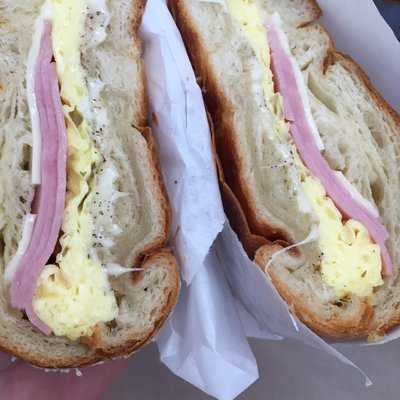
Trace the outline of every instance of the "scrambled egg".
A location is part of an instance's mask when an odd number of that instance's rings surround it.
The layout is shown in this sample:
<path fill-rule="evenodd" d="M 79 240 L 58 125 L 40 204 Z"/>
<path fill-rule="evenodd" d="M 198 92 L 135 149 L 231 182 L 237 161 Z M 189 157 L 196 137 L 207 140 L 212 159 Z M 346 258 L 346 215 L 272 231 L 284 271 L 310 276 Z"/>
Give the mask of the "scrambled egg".
<path fill-rule="evenodd" d="M 271 63 L 266 31 L 261 13 L 259 8 L 253 0 L 225 0 L 231 15 L 241 25 L 243 30 L 250 42 L 254 52 L 259 60 L 265 67 L 264 88 L 264 92 L 267 98 L 270 98 L 274 93 L 274 89 L 273 76 L 270 67 L 270 63 Z"/>
<path fill-rule="evenodd" d="M 383 284 L 381 273 L 381 262 L 380 247 L 372 241 L 366 228 L 359 222 L 351 219 L 344 223 L 342 221 L 342 216 L 331 199 L 327 196 L 322 184 L 316 179 L 310 176 L 304 176 L 302 183 L 302 187 L 312 205 L 319 219 L 319 227 L 320 231 L 319 244 L 322 253 L 321 262 L 321 271 L 324 281 L 333 288 L 339 297 L 345 296 L 349 293 L 353 293 L 359 296 L 367 296 L 372 294 L 373 288 Z"/>
<path fill-rule="evenodd" d="M 91 334 L 94 326 L 98 323 L 111 321 L 118 315 L 118 308 L 114 294 L 110 286 L 106 272 L 90 252 L 92 246 L 93 220 L 87 206 L 86 200 L 90 195 L 90 183 L 93 167 L 101 159 L 90 138 L 90 127 L 85 117 L 88 117 L 89 98 L 84 75 L 80 60 L 80 51 L 81 39 L 87 12 L 86 0 L 48 0 L 46 6 L 50 8 L 53 29 L 52 34 L 53 48 L 61 89 L 61 93 L 67 125 L 68 147 L 67 178 L 67 190 L 66 205 L 60 241 L 61 250 L 57 256 L 57 265 L 47 265 L 41 274 L 33 304 L 34 310 L 41 320 L 51 328 L 55 335 L 64 336 L 74 339 Z"/>
<path fill-rule="evenodd" d="M 359 222 L 351 219 L 346 222 L 342 222 L 342 215 L 328 196 L 319 180 L 311 175 L 294 149 L 294 157 L 301 176 L 301 186 L 319 220 L 319 235 L 318 242 L 321 253 L 321 272 L 323 280 L 334 289 L 339 298 L 351 293 L 360 296 L 367 296 L 372 294 L 373 288 L 383 284 L 381 273 L 382 264 L 379 246 L 373 243 L 366 228 Z M 288 127 L 281 112 L 282 102 L 276 99 L 279 94 L 274 93 L 273 76 L 270 66 L 271 62 L 266 28 L 264 24 L 265 17 L 254 0 L 226 0 L 230 15 L 239 23 L 244 34 L 248 39 L 256 56 L 265 67 L 264 84 L 264 91 L 266 99 L 275 115 L 277 120 L 275 127 L 280 137 L 287 131 Z"/>
<path fill-rule="evenodd" d="M 271 69 L 271 62 L 269 48 L 264 21 L 265 15 L 261 14 L 259 7 L 254 0 L 226 0 L 227 7 L 231 15 L 241 26 L 244 33 L 249 41 L 256 56 L 265 67 L 263 75 L 263 89 L 264 95 L 267 101 L 271 106 L 277 117 L 274 122 L 277 134 L 283 134 L 283 131 L 287 133 L 288 129 L 283 117 L 283 110 L 282 99 L 279 93 L 275 93 L 273 75 Z"/>

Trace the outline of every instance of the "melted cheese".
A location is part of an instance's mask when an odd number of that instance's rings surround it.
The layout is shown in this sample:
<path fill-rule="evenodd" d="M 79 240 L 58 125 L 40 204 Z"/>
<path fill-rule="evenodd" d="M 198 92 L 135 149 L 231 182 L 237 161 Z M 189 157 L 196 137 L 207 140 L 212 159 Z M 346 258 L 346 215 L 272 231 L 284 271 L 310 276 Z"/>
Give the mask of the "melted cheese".
<path fill-rule="evenodd" d="M 373 243 L 365 227 L 359 222 L 352 220 L 343 223 L 341 214 L 331 199 L 327 197 L 324 188 L 318 179 L 312 176 L 300 159 L 294 147 L 293 152 L 295 161 L 301 176 L 301 188 L 319 221 L 319 231 L 318 244 L 321 251 L 321 272 L 323 280 L 334 289 L 337 295 L 341 297 L 351 293 L 361 296 L 367 296 L 372 294 L 373 288 L 383 284 L 381 273 L 382 264 L 379 246 Z M 266 28 L 264 22 L 268 16 L 263 14 L 257 3 L 253 0 L 226 0 L 228 10 L 235 21 L 239 24 L 242 31 L 247 38 L 258 60 L 265 68 L 263 86 L 265 97 L 276 117 L 275 129 L 281 138 L 288 128 L 283 116 L 282 102 L 279 94 L 274 93 L 273 75 L 270 67 L 271 61 Z M 307 92 L 300 73 L 297 77 L 302 92 L 303 102 L 307 110 L 308 101 L 305 97 Z M 312 127 L 315 125 L 310 113 L 305 112 Z M 294 67 L 298 68 L 294 59 L 293 58 Z M 315 140 L 319 143 L 319 133 Z M 307 209 L 303 204 L 301 209 Z"/>
<path fill-rule="evenodd" d="M 47 6 L 51 9 L 53 49 L 61 88 L 61 92 L 67 124 L 68 146 L 67 181 L 67 190 L 66 205 L 60 241 L 61 250 L 57 256 L 57 265 L 47 265 L 40 277 L 33 305 L 35 311 L 42 321 L 48 325 L 56 335 L 62 335 L 74 339 L 91 334 L 96 323 L 112 321 L 118 315 L 118 309 L 114 294 L 110 286 L 106 272 L 96 258 L 91 256 L 92 236 L 94 229 L 93 219 L 87 207 L 87 200 L 90 196 L 90 180 L 94 165 L 101 160 L 91 140 L 88 119 L 90 117 L 88 89 L 85 82 L 85 76 L 80 60 L 80 47 L 87 11 L 87 3 L 83 0 L 48 0 Z"/>
<path fill-rule="evenodd" d="M 319 237 L 318 242 L 321 252 L 321 273 L 325 282 L 335 289 L 336 296 L 343 297 L 351 293 L 362 297 L 372 295 L 373 288 L 383 284 L 381 273 L 382 264 L 380 251 L 380 247 L 372 241 L 367 229 L 359 222 L 351 219 L 346 222 L 342 222 L 342 216 L 331 199 L 326 196 L 326 192 L 319 180 L 311 176 L 302 164 L 304 172 L 302 178 L 302 188 L 311 203 L 319 221 Z"/>

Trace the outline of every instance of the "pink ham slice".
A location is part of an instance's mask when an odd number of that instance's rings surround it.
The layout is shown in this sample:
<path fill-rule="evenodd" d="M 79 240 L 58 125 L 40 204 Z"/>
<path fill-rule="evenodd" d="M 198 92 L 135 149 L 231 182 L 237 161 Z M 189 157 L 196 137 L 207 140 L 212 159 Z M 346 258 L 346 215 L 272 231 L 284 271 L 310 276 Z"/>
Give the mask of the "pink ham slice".
<path fill-rule="evenodd" d="M 312 174 L 320 180 L 325 189 L 327 194 L 346 218 L 356 220 L 363 224 L 368 231 L 372 239 L 380 246 L 384 275 L 391 276 L 393 269 L 392 262 L 385 243 L 389 236 L 379 217 L 372 215 L 371 211 L 354 199 L 329 165 L 319 150 L 306 116 L 295 71 L 291 57 L 286 51 L 281 32 L 275 21 L 271 20 L 267 24 L 272 66 L 277 90 L 282 94 L 286 120 L 290 122 L 291 126 L 290 130 L 298 151 L 303 161 Z"/>
<path fill-rule="evenodd" d="M 35 94 L 37 101 L 40 125 L 41 139 L 41 185 L 37 187 L 32 211 L 36 217 L 29 246 L 21 259 L 11 284 L 11 302 L 13 307 L 25 310 L 26 314 L 33 325 L 46 334 L 50 334 L 51 330 L 38 318 L 33 309 L 32 303 L 39 276 L 55 248 L 62 223 L 65 203 L 66 183 L 67 139 L 63 110 L 61 101 L 55 64 L 52 60 L 53 56 L 51 37 L 51 26 L 50 22 L 45 22 L 41 41 L 39 54 L 35 68 Z"/>

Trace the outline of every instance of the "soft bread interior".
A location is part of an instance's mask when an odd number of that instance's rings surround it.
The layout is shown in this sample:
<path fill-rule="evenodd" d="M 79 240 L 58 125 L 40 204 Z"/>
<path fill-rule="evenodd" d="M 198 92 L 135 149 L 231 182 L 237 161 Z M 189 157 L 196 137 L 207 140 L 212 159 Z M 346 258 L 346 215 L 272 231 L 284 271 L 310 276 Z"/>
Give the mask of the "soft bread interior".
<path fill-rule="evenodd" d="M 140 59 L 140 46 L 138 41 L 132 41 L 132 31 L 138 29 L 139 20 L 136 15 L 135 21 L 126 17 L 131 14 L 132 4 L 139 8 L 141 3 L 123 0 L 109 2 L 108 6 L 111 17 L 106 39 L 100 44 L 93 43 L 93 32 L 104 23 L 104 17 L 89 13 L 82 55 L 83 66 L 89 79 L 96 79 L 107 84 L 95 99 L 95 107 L 106 109 L 108 124 L 94 127 L 93 138 L 104 159 L 103 163 L 98 166 L 97 175 L 97 185 L 94 190 L 92 211 L 96 218 L 99 235 L 107 236 L 107 231 L 114 223 L 123 230 L 117 235 L 110 234 L 114 244 L 110 249 L 105 246 L 97 248 L 103 262 L 117 262 L 130 265 L 138 260 L 138 256 L 145 250 L 159 246 L 164 242 L 167 233 L 168 215 L 165 199 L 159 184 L 160 177 L 155 167 L 155 157 L 149 149 L 152 145 L 150 136 L 147 141 L 139 129 L 144 126 L 146 114 L 143 69 Z M 102 184 L 100 177 L 109 164 L 114 166 L 119 176 L 114 183 L 114 190 L 123 195 L 114 202 L 114 213 L 107 212 L 108 200 L 112 197 L 108 185 Z"/>
<path fill-rule="evenodd" d="M 233 20 L 221 5 L 208 2 L 194 1 L 177 2 L 181 6 L 184 22 L 193 27 L 196 32 L 187 41 L 187 47 L 193 39 L 193 45 L 198 42 L 202 49 L 198 54 L 193 47 L 191 55 L 195 63 L 200 66 L 200 79 L 210 88 L 209 108 L 214 118 L 218 151 L 223 164 L 227 166 L 224 170 L 227 181 L 243 204 L 250 219 L 250 225 L 255 232 L 270 237 L 285 237 L 289 240 L 298 241 L 307 236 L 312 222 L 309 216 L 300 213 L 293 183 L 297 171 L 289 166 L 280 167 L 284 161 L 278 147 L 287 141 L 279 142 L 273 135 L 273 115 L 265 101 L 264 93 L 261 86 L 263 66 L 257 61 L 252 48 L 245 36 L 241 34 Z M 287 215 L 297 215 L 298 219 L 287 223 Z M 217 92 L 222 95 L 214 96 Z M 241 174 L 235 173 L 240 169 Z"/>
<path fill-rule="evenodd" d="M 138 42 L 132 40 L 133 29 L 137 28 L 138 21 L 132 21 L 132 1 L 117 1 L 111 3 L 110 11 L 112 15 L 109 32 L 105 41 L 94 47 L 89 34 L 95 29 L 94 25 L 103 23 L 101 19 L 95 19 L 89 14 L 86 40 L 82 50 L 82 62 L 88 77 L 96 78 L 107 83 L 96 100 L 96 109 L 105 109 L 110 122 L 108 126 L 93 126 L 93 138 L 105 161 L 98 166 L 97 176 L 111 162 L 119 175 L 110 189 L 123 194 L 115 203 L 115 223 L 124 228 L 122 235 L 117 235 L 113 238 L 116 243 L 114 252 L 121 264 L 131 264 L 138 254 L 151 244 L 163 241 L 166 234 L 168 217 L 163 193 L 158 182 L 159 178 L 154 165 L 155 158 L 146 139 L 140 132 L 145 123 L 145 97 L 142 65 L 139 61 L 140 49 Z M 13 173 L 1 173 L 1 195 L 4 203 L 2 216 L 5 264 L 15 252 L 21 230 L 22 219 L 28 210 L 32 189 L 29 183 L 31 128 L 25 93 L 26 58 L 30 47 L 33 25 L 43 1 L 35 1 L 28 5 L 14 1 L 3 15 L 6 24 L 2 24 L 1 94 L 1 139 L 2 143 L 1 164 L 3 172 L 11 169 Z M 94 191 L 93 200 L 99 205 L 91 210 L 98 217 L 106 211 L 107 201 L 112 195 L 109 190 L 102 192 L 98 185 Z M 17 18 L 23 18 L 28 31 L 15 30 Z M 110 220 L 106 218 L 96 218 L 99 225 L 108 225 Z M 126 76 L 135 77 L 127 81 Z"/>
<path fill-rule="evenodd" d="M 111 323 L 99 325 L 94 335 L 89 338 L 83 338 L 81 343 L 55 336 L 47 337 L 33 329 L 31 323 L 8 306 L 8 294 L 3 286 L 1 290 L 0 301 L 0 349 L 22 358 L 32 364 L 46 368 L 66 368 L 83 366 L 106 359 L 129 355 L 146 343 L 153 337 L 169 314 L 176 301 L 179 285 L 179 279 L 175 257 L 167 250 L 162 250 L 147 258 L 141 266 L 143 271 L 133 276 L 126 276 L 113 282 L 113 286 L 116 291 L 120 309 L 118 318 Z"/>
<path fill-rule="evenodd" d="M 377 289 L 373 301 L 375 314 L 372 322 L 373 330 L 380 332 L 393 324 L 400 298 L 399 285 L 399 238 L 400 220 L 399 205 L 400 187 L 398 162 L 400 154 L 400 119 L 376 92 L 366 76 L 352 60 L 345 56 L 335 52 L 331 53 L 330 58 L 322 58 L 329 49 L 318 54 L 323 48 L 313 48 L 308 35 L 319 37 L 318 43 L 329 42 L 326 32 L 317 26 L 302 28 L 302 34 L 296 41 L 292 41 L 293 51 L 304 69 L 304 74 L 308 87 L 314 116 L 326 147 L 324 155 L 333 169 L 341 170 L 362 195 L 378 208 L 381 218 L 390 235 L 387 244 L 395 266 L 394 276 L 387 279 L 384 286 Z M 316 60 L 307 67 L 307 58 Z M 325 67 L 325 74 L 321 74 Z"/>
<path fill-rule="evenodd" d="M 157 165 L 157 159 L 150 131 L 144 128 L 146 120 L 146 109 L 143 73 L 137 29 L 143 10 L 143 2 L 134 0 L 117 0 L 108 3 L 112 17 L 109 23 L 106 40 L 94 46 L 90 41 L 90 26 L 102 23 L 100 15 L 88 15 L 87 34 L 82 51 L 82 63 L 88 75 L 102 81 L 105 85 L 97 97 L 96 111 L 105 112 L 109 122 L 107 126 L 93 126 L 93 139 L 103 158 L 103 163 L 99 165 L 94 184 L 91 212 L 96 217 L 96 230 L 111 240 L 112 246 L 93 245 L 102 263 L 116 263 L 143 268 L 141 272 L 127 273 L 117 278 L 110 278 L 119 306 L 119 314 L 115 321 L 98 326 L 93 337 L 82 339 L 82 344 L 54 336 L 46 337 L 35 330 L 19 311 L 10 308 L 7 283 L 3 279 L 4 268 L 16 250 L 20 239 L 23 217 L 28 211 L 29 200 L 32 195 L 29 170 L 31 138 L 31 129 L 26 97 L 26 63 L 35 20 L 43 1 L 0 1 L 1 16 L 0 31 L 0 205 L 0 237 L 2 250 L 0 260 L 0 348 L 39 366 L 60 368 L 88 364 L 106 358 L 129 354 L 149 340 L 156 332 L 173 307 L 177 297 L 179 286 L 176 260 L 168 250 L 163 249 L 168 235 L 169 209 Z M 111 186 L 102 183 L 101 173 L 111 165 L 115 175 Z M 113 225 L 119 226 L 118 233 L 106 230 Z M 114 202 L 109 201 L 116 194 Z"/>
<path fill-rule="evenodd" d="M 283 19 L 290 46 L 302 70 L 311 103 L 312 113 L 326 147 L 324 155 L 333 169 L 340 170 L 365 198 L 377 206 L 383 221 L 390 234 L 388 245 L 395 267 L 395 274 L 378 289 L 372 299 L 354 297 L 338 298 L 332 289 L 322 281 L 318 261 L 318 248 L 314 242 L 300 247 L 301 257 L 285 254 L 277 258 L 268 271 L 281 294 L 299 316 L 319 333 L 335 337 L 356 337 L 386 330 L 399 319 L 397 308 L 399 304 L 398 275 L 399 256 L 398 243 L 399 217 L 398 202 L 400 191 L 398 169 L 400 120 L 375 90 L 358 66 L 350 59 L 336 51 L 326 31 L 314 22 L 321 13 L 314 1 L 292 1 L 256 0 L 260 8 L 271 13 L 278 11 Z M 259 77 L 260 64 L 246 39 L 220 4 L 190 0 L 171 0 L 170 4 L 203 85 L 209 110 L 212 115 L 218 149 L 227 182 L 241 203 L 253 232 L 276 240 L 276 231 L 283 232 L 282 238 L 295 242 L 303 240 L 310 231 L 312 220 L 301 212 L 293 193 L 297 189 L 295 167 L 281 164 L 279 141 L 271 138 L 270 111 L 263 101 Z M 264 270 L 275 247 L 266 245 L 257 252 L 256 260 Z"/>

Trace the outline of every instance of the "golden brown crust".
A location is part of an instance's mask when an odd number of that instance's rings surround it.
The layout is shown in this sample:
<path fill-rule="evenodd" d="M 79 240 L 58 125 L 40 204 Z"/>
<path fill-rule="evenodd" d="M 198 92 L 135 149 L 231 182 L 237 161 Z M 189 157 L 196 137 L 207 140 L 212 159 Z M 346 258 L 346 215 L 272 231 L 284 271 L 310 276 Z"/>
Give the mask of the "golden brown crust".
<path fill-rule="evenodd" d="M 260 266 L 263 265 L 266 249 L 270 251 L 283 241 L 290 242 L 288 234 L 274 227 L 271 222 L 260 216 L 256 208 L 256 202 L 248 185 L 244 178 L 244 169 L 240 154 L 240 145 L 235 138 L 233 120 L 234 109 L 229 100 L 222 91 L 207 55 L 207 43 L 203 43 L 187 11 L 183 0 L 169 0 L 169 5 L 182 35 L 200 84 L 204 90 L 204 95 L 207 108 L 212 117 L 212 123 L 215 130 L 215 142 L 221 169 L 220 178 L 225 210 L 232 224 L 250 257 L 257 253 L 256 260 Z M 358 315 L 351 319 L 342 318 L 339 312 L 328 320 L 322 320 L 320 315 L 312 311 L 312 307 L 304 297 L 294 295 L 291 290 L 271 268 L 268 272 L 281 295 L 300 319 L 319 334 L 337 339 L 346 339 L 364 337 L 372 330 L 384 331 L 400 323 L 400 308 L 388 323 L 379 327 L 374 322 L 374 308 L 364 299 L 357 299 Z M 368 77 L 358 65 L 349 57 L 338 52 L 333 41 L 328 34 L 330 42 L 328 46 L 327 53 L 320 66 L 326 74 L 333 63 L 340 63 L 365 85 L 366 89 L 371 95 L 377 106 L 383 112 L 389 114 L 400 128 L 400 117 L 382 97 L 372 85 Z M 314 24 L 323 13 L 315 0 L 308 0 L 312 10 L 310 19 L 299 24 L 299 28 Z M 325 28 L 315 25 L 322 29 L 326 32 Z"/>
<path fill-rule="evenodd" d="M 133 256 L 132 265 L 139 265 L 146 255 L 165 245 L 168 239 L 171 222 L 171 210 L 167 193 L 162 176 L 161 169 L 158 157 L 156 143 L 151 130 L 147 125 L 149 121 L 147 112 L 148 108 L 148 100 L 146 90 L 146 79 L 144 67 L 144 62 L 142 58 L 138 61 L 140 71 L 140 86 L 137 96 L 139 107 L 134 119 L 134 124 L 136 128 L 146 140 L 150 156 L 152 167 L 152 174 L 158 187 L 158 197 L 162 208 L 163 220 L 162 222 L 163 228 L 160 233 L 153 241 L 140 250 Z M 144 10 L 147 0 L 136 0 L 132 16 L 132 36 L 137 48 L 142 52 L 142 42 L 138 33 Z"/>
<path fill-rule="evenodd" d="M 145 271 L 155 265 L 159 265 L 161 262 L 168 267 L 168 291 L 166 304 L 160 312 L 160 316 L 155 323 L 153 329 L 149 332 L 145 332 L 142 337 L 138 338 L 130 339 L 120 345 L 116 346 L 105 347 L 104 345 L 107 339 L 104 339 L 104 335 L 101 328 L 92 337 L 85 341 L 90 347 L 95 349 L 96 354 L 104 358 L 113 358 L 128 355 L 132 353 L 142 346 L 146 344 L 153 338 L 169 315 L 177 301 L 180 287 L 180 281 L 177 262 L 170 249 L 165 248 L 153 253 L 147 255 L 142 264 L 143 271 L 131 274 L 130 278 L 134 284 L 138 284 L 144 277 Z"/>
<path fill-rule="evenodd" d="M 161 261 L 168 269 L 169 290 L 166 294 L 167 300 L 152 328 L 150 332 L 145 332 L 139 337 L 133 337 L 116 346 L 107 348 L 96 349 L 96 338 L 91 339 L 87 338 L 83 342 L 89 346 L 88 353 L 79 358 L 66 356 L 62 359 L 57 358 L 41 357 L 25 351 L 15 345 L 7 339 L 3 341 L 0 337 L 0 350 L 20 358 L 33 365 L 44 368 L 73 368 L 87 366 L 104 360 L 117 358 L 130 355 L 148 342 L 153 338 L 170 314 L 176 303 L 179 295 L 180 281 L 177 262 L 174 256 L 170 250 L 164 248 L 152 254 L 148 255 L 141 266 L 145 270 L 152 267 L 155 264 L 159 265 Z M 140 273 L 130 275 L 132 279 L 138 280 L 142 279 L 144 271 Z"/>
<path fill-rule="evenodd" d="M 253 196 L 252 191 L 242 172 L 244 169 L 243 160 L 240 154 L 240 145 L 237 141 L 237 136 L 232 134 L 234 130 L 234 109 L 230 102 L 221 89 L 215 73 L 212 69 L 211 64 L 207 57 L 206 44 L 202 42 L 186 11 L 182 0 L 170 0 L 169 5 L 183 37 L 188 53 L 197 75 L 200 79 L 200 84 L 204 90 L 204 96 L 207 108 L 212 117 L 214 128 L 216 133 L 215 140 L 217 151 L 224 173 L 226 183 L 239 201 L 244 212 L 251 230 L 254 234 L 265 237 L 271 240 L 285 238 L 287 242 L 291 242 L 286 233 L 258 214 L 256 207 L 256 202 Z"/>
<path fill-rule="evenodd" d="M 179 278 L 178 267 L 175 259 L 170 251 L 163 248 L 167 242 L 169 234 L 171 218 L 171 211 L 167 192 L 163 180 L 155 141 L 151 129 L 147 127 L 148 119 L 148 101 L 145 82 L 146 82 L 143 58 L 139 60 L 141 74 L 141 88 L 138 95 L 140 107 L 138 113 L 135 117 L 135 122 L 137 129 L 141 132 L 147 143 L 153 167 L 152 174 L 158 184 L 158 196 L 164 218 L 162 222 L 163 228 L 159 236 L 154 239 L 152 243 L 146 244 L 132 260 L 132 265 L 143 265 L 148 262 L 149 257 L 153 257 L 157 250 L 161 248 L 160 253 L 165 255 L 168 251 L 168 256 L 173 258 L 172 264 L 175 265 L 174 273 L 177 283 L 173 284 L 174 295 L 170 295 L 165 311 L 157 323 L 155 329 L 144 338 L 139 340 L 133 340 L 129 341 L 122 346 L 109 351 L 103 356 L 112 357 L 130 354 L 149 341 L 159 329 L 164 321 L 168 316 L 177 300 L 179 289 Z M 132 27 L 132 37 L 141 53 L 142 49 L 142 43 L 138 33 L 147 0 L 136 0 L 135 7 L 133 12 Z"/>
<path fill-rule="evenodd" d="M 296 315 L 300 320 L 320 335 L 338 340 L 348 339 L 352 339 L 360 337 L 365 337 L 368 333 L 374 313 L 373 308 L 366 299 L 357 299 L 357 311 L 352 314 L 350 318 L 344 318 L 338 307 L 338 313 L 334 313 L 328 319 L 324 319 L 320 313 L 314 311 L 313 307 L 310 307 L 309 300 L 303 295 L 294 294 L 292 290 L 273 268 L 265 269 L 271 255 L 283 248 L 275 244 L 271 244 L 263 247 L 258 250 L 255 257 L 255 261 L 262 270 L 270 276 L 271 280 L 278 291 L 288 305 L 292 313 Z"/>
<path fill-rule="evenodd" d="M 361 81 L 371 96 L 377 107 L 379 109 L 384 113 L 388 113 L 400 130 L 400 116 L 390 105 L 383 97 L 373 85 L 370 79 L 363 69 L 348 55 L 342 53 L 338 51 L 333 51 L 330 60 L 332 64 L 339 63 L 345 68 L 353 75 Z"/>
<path fill-rule="evenodd" d="M 336 50 L 334 43 L 327 31 L 326 32 L 331 41 L 331 45 L 328 50 L 324 62 L 324 73 L 328 73 L 330 67 L 338 63 L 346 69 L 364 85 L 367 91 L 371 96 L 377 107 L 383 113 L 388 114 L 393 120 L 399 132 L 400 132 L 400 116 L 383 97 L 373 85 L 370 79 L 363 69 L 348 55 L 342 53 Z M 381 336 L 400 324 L 400 307 L 394 308 L 391 316 L 385 321 L 380 321 L 374 318 L 374 310 L 372 310 L 372 315 L 370 320 L 370 324 L 364 331 L 362 336 L 366 336 L 372 333 Z"/>
<path fill-rule="evenodd" d="M 247 253 L 252 258 L 254 257 L 257 250 L 262 246 L 268 243 L 268 240 L 261 236 L 253 234 L 250 229 L 246 216 L 240 203 L 228 184 L 226 182 L 221 162 L 217 153 L 216 147 L 214 127 L 210 114 L 207 113 L 212 140 L 212 147 L 214 158 L 216 164 L 220 189 L 225 211 L 230 217 L 230 222 L 231 226 L 238 234 Z"/>
<path fill-rule="evenodd" d="M 324 324 L 320 326 L 321 321 L 318 321 L 319 316 L 312 313 L 310 309 L 305 302 L 299 301 L 299 305 L 295 306 L 295 312 L 301 320 L 311 327 L 317 332 L 323 335 L 337 339 L 350 339 L 369 336 L 372 333 L 381 336 L 400 324 L 400 308 L 394 309 L 392 315 L 388 321 L 378 321 L 374 318 L 375 314 L 374 308 L 365 301 L 359 300 L 364 303 L 360 312 L 360 319 L 346 322 L 339 319 L 332 321 L 328 321 L 328 325 Z M 323 63 L 323 70 L 325 74 L 329 73 L 329 69 L 336 64 L 340 64 L 365 86 L 366 91 L 369 93 L 376 106 L 381 112 L 390 116 L 400 132 L 400 115 L 394 110 L 373 85 L 370 79 L 365 72 L 351 57 L 336 50 L 334 43 L 328 32 L 322 27 L 330 39 L 330 45 Z M 280 281 L 276 275 L 274 278 L 272 269 L 269 274 L 286 302 L 294 302 L 293 296 L 291 296 L 289 288 L 285 287 L 285 283 Z"/>
<path fill-rule="evenodd" d="M 299 25 L 298 24 L 298 28 L 304 27 L 317 21 L 323 14 L 322 10 L 319 5 L 317 1 L 318 0 L 308 0 L 309 5 L 312 11 L 308 20 L 303 22 Z"/>
<path fill-rule="evenodd" d="M 400 311 L 397 307 L 393 312 L 391 316 L 388 321 L 385 322 L 381 321 L 373 321 L 372 329 L 371 330 L 376 336 L 381 337 L 383 336 L 391 330 L 399 325 L 400 325 Z"/>
<path fill-rule="evenodd" d="M 150 243 L 138 251 L 138 253 L 133 255 L 132 265 L 138 265 L 146 255 L 165 245 L 168 239 L 171 219 L 171 211 L 167 192 L 163 180 L 155 141 L 151 129 L 147 126 L 148 120 L 148 101 L 145 82 L 146 82 L 143 58 L 139 60 L 140 75 L 140 89 L 137 97 L 139 106 L 135 119 L 135 126 L 141 133 L 147 143 L 153 167 L 152 174 L 158 187 L 158 197 L 162 208 L 163 220 L 163 228 L 161 233 Z M 137 0 L 134 6 L 132 22 L 132 36 L 134 41 L 140 52 L 142 51 L 142 43 L 138 33 L 144 10 L 147 0 Z"/>
<path fill-rule="evenodd" d="M 138 105 L 136 113 L 134 117 L 134 122 L 135 126 L 142 127 L 147 126 L 147 112 L 148 108 L 147 99 L 145 80 L 145 76 L 144 63 L 141 58 L 139 62 L 140 74 L 140 87 L 136 96 Z M 132 29 L 131 33 L 133 38 L 134 47 L 135 45 L 137 47 L 139 52 L 142 53 L 142 43 L 138 33 L 147 0 L 138 0 L 134 3 L 134 7 L 132 11 Z"/>
<path fill-rule="evenodd" d="M 94 364 L 103 360 L 127 356 L 131 354 L 146 344 L 153 338 L 170 314 L 177 301 L 180 287 L 179 270 L 176 260 L 170 249 L 164 248 L 168 240 L 171 214 L 167 193 L 163 181 L 155 142 L 150 128 L 146 127 L 147 117 L 147 101 L 145 87 L 145 74 L 142 59 L 140 65 L 140 86 L 137 97 L 139 106 L 137 113 L 134 117 L 135 124 L 145 139 L 147 143 L 152 165 L 152 174 L 157 187 L 157 194 L 162 210 L 162 217 L 160 222 L 163 226 L 161 231 L 154 241 L 143 248 L 135 256 L 131 263 L 146 269 L 161 261 L 168 267 L 168 275 L 169 283 L 166 303 L 151 330 L 143 333 L 141 337 L 130 337 L 118 346 L 96 349 L 96 334 L 92 339 L 86 338 L 81 341 L 85 346 L 89 346 L 85 355 L 79 358 L 66 356 L 62 359 L 46 357 L 30 353 L 17 346 L 7 338 L 0 338 L 0 350 L 18 357 L 35 366 L 46 368 L 74 368 Z M 138 31 L 146 0 L 137 0 L 134 4 L 132 24 L 132 35 L 136 46 L 141 50 L 141 43 L 138 35 Z M 137 281 L 145 274 L 141 272 L 128 275 Z"/>
<path fill-rule="evenodd" d="M 152 174 L 157 185 L 158 198 L 162 209 L 162 220 L 163 228 L 158 236 L 154 239 L 152 243 L 147 244 L 144 248 L 140 249 L 138 253 L 134 255 L 132 262 L 131 260 L 132 265 L 137 265 L 149 254 L 161 247 L 164 247 L 168 239 L 171 219 L 171 210 L 167 192 L 162 177 L 161 169 L 158 158 L 156 144 L 151 129 L 147 127 L 145 128 L 139 128 L 143 136 L 146 140 L 152 163 Z"/>

